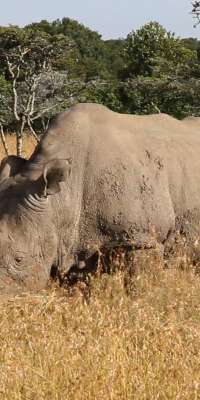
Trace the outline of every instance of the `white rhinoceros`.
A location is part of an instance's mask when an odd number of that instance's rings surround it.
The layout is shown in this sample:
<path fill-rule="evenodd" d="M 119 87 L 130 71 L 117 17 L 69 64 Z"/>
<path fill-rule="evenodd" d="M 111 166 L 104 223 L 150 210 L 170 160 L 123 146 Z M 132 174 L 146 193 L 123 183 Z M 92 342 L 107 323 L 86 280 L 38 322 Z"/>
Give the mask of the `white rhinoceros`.
<path fill-rule="evenodd" d="M 134 244 L 135 248 L 151 246 L 153 233 L 153 240 L 164 245 L 170 233 L 176 230 L 176 220 L 182 226 L 195 216 L 195 223 L 199 221 L 200 209 L 200 137 L 198 124 L 180 121 L 163 114 L 144 116 L 133 116 L 114 113 L 103 106 L 94 104 L 78 104 L 66 112 L 59 114 L 54 120 L 30 159 L 26 161 L 13 155 L 3 160 L 0 170 L 0 292 L 14 291 L 28 289 L 39 289 L 45 287 L 53 265 L 61 272 L 67 272 L 71 266 L 92 255 L 98 249 L 120 245 Z"/>

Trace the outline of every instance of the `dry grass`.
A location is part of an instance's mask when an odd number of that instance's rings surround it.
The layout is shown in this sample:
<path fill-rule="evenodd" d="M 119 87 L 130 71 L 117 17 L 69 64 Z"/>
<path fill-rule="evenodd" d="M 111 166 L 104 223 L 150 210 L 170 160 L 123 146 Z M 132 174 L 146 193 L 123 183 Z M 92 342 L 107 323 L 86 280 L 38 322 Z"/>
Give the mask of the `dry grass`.
<path fill-rule="evenodd" d="M 36 295 L 25 294 L 20 297 L 0 299 L 0 400 L 146 400 L 165 399 L 190 400 L 200 399 L 200 277 L 190 269 L 182 271 L 175 269 L 163 270 L 155 264 L 149 273 L 147 261 L 145 270 L 138 274 L 128 294 L 124 287 L 124 277 L 122 271 L 112 276 L 105 275 L 92 281 L 91 297 L 87 301 L 78 289 L 72 297 L 60 289 L 53 288 Z M 25 150 L 27 156 L 31 153 L 35 144 L 28 136 L 25 141 Z M 14 148 L 14 136 L 7 139 L 10 149 Z M 0 157 L 5 156 L 0 146 Z"/>
<path fill-rule="evenodd" d="M 35 147 L 36 143 L 34 139 L 31 135 L 27 135 L 27 133 L 24 138 L 24 141 L 23 156 L 26 157 L 30 156 L 33 151 Z M 8 147 L 10 156 L 12 154 L 16 154 L 16 138 L 14 134 L 7 134 L 6 136 L 6 140 Z M 1 140 L 0 141 L 0 160 L 6 156 Z"/>
<path fill-rule="evenodd" d="M 143 273 L 137 276 L 133 290 L 128 296 L 124 289 L 122 272 L 110 277 L 105 275 L 93 282 L 91 297 L 88 303 L 78 291 L 72 298 L 59 290 L 50 290 L 37 295 L 26 295 L 12 299 L 2 299 L 0 306 L 0 361 L 1 365 L 0 384 L 0 399 L 19 400 L 24 399 L 45 399 L 59 400 L 64 399 L 85 400 L 180 399 L 200 399 L 200 278 L 191 271 L 179 271 L 174 269 L 151 274 Z"/>

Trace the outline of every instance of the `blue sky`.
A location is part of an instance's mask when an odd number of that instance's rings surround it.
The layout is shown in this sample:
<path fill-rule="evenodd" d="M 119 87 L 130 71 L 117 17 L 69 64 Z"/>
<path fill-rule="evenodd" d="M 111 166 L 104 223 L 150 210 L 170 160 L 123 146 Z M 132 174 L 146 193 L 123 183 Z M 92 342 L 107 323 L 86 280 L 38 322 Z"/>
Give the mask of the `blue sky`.
<path fill-rule="evenodd" d="M 191 0 L 0 0 L 2 3 L 0 17 L 0 25 L 16 24 L 23 25 L 43 19 L 52 20 L 58 18 L 69 17 L 75 19 L 102 34 L 103 38 L 112 38 L 125 37 L 132 29 L 136 29 L 148 21 L 152 20 L 160 22 L 168 30 L 175 32 L 177 36 L 186 37 L 192 36 L 200 38 L 200 26 L 195 29 L 193 27 L 194 22 L 190 14 L 191 8 Z"/>

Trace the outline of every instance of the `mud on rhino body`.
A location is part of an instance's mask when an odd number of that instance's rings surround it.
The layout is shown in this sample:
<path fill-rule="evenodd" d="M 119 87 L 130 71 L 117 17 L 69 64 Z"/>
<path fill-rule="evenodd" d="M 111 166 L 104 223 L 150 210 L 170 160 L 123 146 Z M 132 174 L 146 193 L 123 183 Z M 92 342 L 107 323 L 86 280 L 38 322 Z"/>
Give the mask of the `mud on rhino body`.
<path fill-rule="evenodd" d="M 11 156 L 2 161 L 0 171 L 0 292 L 40 289 L 46 286 L 53 265 L 62 275 L 74 265 L 82 264 L 99 249 L 120 245 L 133 245 L 137 248 L 150 248 L 160 244 L 167 248 L 170 238 L 177 229 L 186 236 L 191 237 L 193 230 L 198 237 L 199 230 L 200 197 L 200 138 L 198 124 L 180 121 L 163 114 L 147 116 L 133 116 L 114 113 L 103 106 L 92 104 L 79 104 L 56 117 L 29 160 Z"/>

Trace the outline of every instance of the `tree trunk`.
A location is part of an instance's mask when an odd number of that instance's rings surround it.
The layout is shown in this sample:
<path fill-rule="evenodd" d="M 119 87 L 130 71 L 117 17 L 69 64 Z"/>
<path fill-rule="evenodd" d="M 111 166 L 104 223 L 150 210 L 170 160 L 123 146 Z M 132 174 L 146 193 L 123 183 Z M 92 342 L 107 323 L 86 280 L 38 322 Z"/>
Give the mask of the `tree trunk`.
<path fill-rule="evenodd" d="M 23 115 L 21 122 L 21 128 L 20 126 L 18 130 L 17 128 L 16 137 L 16 141 L 17 143 L 16 142 L 17 152 L 17 156 L 20 157 L 22 156 L 23 146 L 23 134 L 26 121 L 25 117 Z"/>
<path fill-rule="evenodd" d="M 7 156 L 9 155 L 9 152 L 8 147 L 6 141 L 6 140 L 4 133 L 3 126 L 0 122 L 0 130 L 1 138 L 4 150 Z"/>
<path fill-rule="evenodd" d="M 17 131 L 16 134 L 16 142 L 17 156 L 20 157 L 22 156 L 22 153 L 23 143 L 21 131 Z"/>
<path fill-rule="evenodd" d="M 38 144 L 40 141 L 40 140 L 37 135 L 35 131 L 34 130 L 29 117 L 28 116 L 27 122 L 28 126 L 30 129 L 31 133 Z"/>

